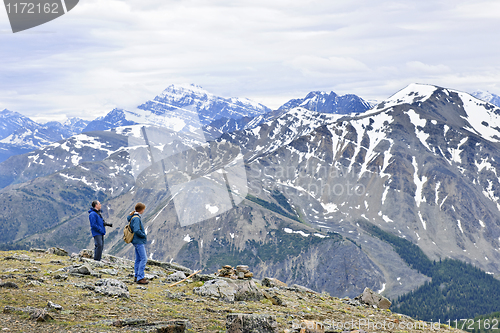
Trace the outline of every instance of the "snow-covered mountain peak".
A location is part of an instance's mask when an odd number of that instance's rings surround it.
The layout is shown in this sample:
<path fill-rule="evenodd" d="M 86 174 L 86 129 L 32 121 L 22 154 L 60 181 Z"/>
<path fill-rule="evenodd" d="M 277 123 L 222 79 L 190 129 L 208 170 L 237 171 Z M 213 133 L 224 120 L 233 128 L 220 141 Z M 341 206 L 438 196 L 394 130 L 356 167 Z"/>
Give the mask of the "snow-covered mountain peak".
<path fill-rule="evenodd" d="M 1 111 L 0 112 L 0 118 L 8 118 L 15 117 L 24 118 L 28 118 L 17 112 L 8 110 L 9 109 L 5 109 Z"/>
<path fill-rule="evenodd" d="M 470 94 L 473 96 L 481 100 L 495 105 L 500 107 L 500 96 L 495 94 L 488 91 L 479 90 L 472 93 Z"/>
<path fill-rule="evenodd" d="M 456 90 L 421 84 L 411 84 L 382 102 L 375 108 L 363 114 L 362 117 L 373 116 L 383 113 L 387 115 L 391 114 L 395 117 L 399 117 L 405 114 L 414 125 L 421 138 L 431 136 L 431 126 L 444 126 L 437 124 L 442 124 L 469 132 L 491 142 L 500 142 L 500 108 L 494 105 L 479 99 L 467 93 Z"/>
<path fill-rule="evenodd" d="M 172 84 L 165 89 L 162 93 L 156 96 L 155 100 L 168 98 L 174 101 L 179 101 L 187 95 L 193 95 L 207 98 L 215 96 L 204 89 L 200 86 L 195 84 Z"/>
<path fill-rule="evenodd" d="M 413 83 L 407 86 L 390 97 L 382 102 L 384 108 L 392 107 L 392 106 L 400 104 L 412 104 L 416 102 L 423 102 L 432 96 L 432 95 L 438 88 L 437 86 L 425 84 Z"/>
<path fill-rule="evenodd" d="M 308 93 L 305 98 L 297 99 L 293 99 L 281 106 L 278 110 L 288 110 L 297 107 L 302 107 L 312 111 L 323 113 L 349 114 L 350 113 L 361 113 L 371 109 L 372 106 L 361 98 L 353 94 L 339 95 L 332 91 L 328 93 L 323 91 L 313 91 Z"/>
<path fill-rule="evenodd" d="M 189 130 L 189 128 L 198 128 L 209 124 L 215 120 L 225 118 L 237 120 L 246 117 L 253 117 L 267 113 L 271 111 L 270 109 L 261 104 L 253 102 L 247 99 L 233 98 L 226 98 L 213 95 L 197 85 L 171 85 L 160 94 L 153 99 L 139 106 L 136 112 L 139 117 L 155 119 L 154 124 L 167 123 L 182 124 L 183 130 Z M 150 121 L 143 121 L 143 123 L 153 123 Z M 160 118 L 166 118 L 162 122 Z"/>

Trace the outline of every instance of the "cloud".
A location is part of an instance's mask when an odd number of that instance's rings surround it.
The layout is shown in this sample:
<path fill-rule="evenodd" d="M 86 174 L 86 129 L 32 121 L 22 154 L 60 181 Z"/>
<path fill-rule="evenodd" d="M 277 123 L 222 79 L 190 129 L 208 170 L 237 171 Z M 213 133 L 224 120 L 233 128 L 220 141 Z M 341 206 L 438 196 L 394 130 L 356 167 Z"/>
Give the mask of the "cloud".
<path fill-rule="evenodd" d="M 437 2 L 407 0 L 397 1 L 335 1 L 313 0 L 309 2 L 249 0 L 236 1 L 168 0 L 83 0 L 67 15 L 41 26 L 18 34 L 6 33 L 9 28 L 6 14 L 0 10 L 0 73 L 0 109 L 7 108 L 35 117 L 55 117 L 61 114 L 91 118 L 105 113 L 115 107 L 132 108 L 153 97 L 172 83 L 196 83 L 215 94 L 223 96 L 252 97 L 260 102 L 269 102 L 271 107 L 277 107 L 292 97 L 301 97 L 313 90 L 331 90 L 341 93 L 354 93 L 368 99 L 383 99 L 412 82 L 423 82 L 472 91 L 486 87 L 495 94 L 500 92 L 491 87 L 499 68 L 497 56 L 500 47 L 496 33 L 500 28 L 500 20 L 495 19 L 498 7 L 494 1 L 482 1 L 477 5 L 461 0 L 444 0 Z"/>
<path fill-rule="evenodd" d="M 361 62 L 352 58 L 344 57 L 331 57 L 325 58 L 312 55 L 306 55 L 302 56 L 299 56 L 288 62 L 291 67 L 302 72 L 304 75 L 311 76 L 329 76 L 340 72 L 343 73 L 354 73 L 364 71 L 369 71 L 369 68 Z"/>
<path fill-rule="evenodd" d="M 419 61 L 411 61 L 406 63 L 406 65 L 410 71 L 411 71 L 428 74 L 433 74 L 450 73 L 451 69 L 447 66 L 441 64 L 437 65 L 433 65 L 425 64 Z"/>

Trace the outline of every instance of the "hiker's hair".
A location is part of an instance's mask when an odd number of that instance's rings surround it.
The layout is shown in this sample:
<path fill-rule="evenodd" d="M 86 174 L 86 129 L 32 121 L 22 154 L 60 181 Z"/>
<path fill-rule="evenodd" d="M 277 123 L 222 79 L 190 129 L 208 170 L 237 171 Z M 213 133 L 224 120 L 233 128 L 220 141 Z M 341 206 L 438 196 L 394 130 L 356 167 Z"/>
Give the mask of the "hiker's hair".
<path fill-rule="evenodd" d="M 134 215 L 136 212 L 140 212 L 146 208 L 145 204 L 144 204 L 140 202 L 135 205 L 135 209 L 134 211 L 130 213 L 130 215 Z"/>
<path fill-rule="evenodd" d="M 95 209 L 96 205 L 100 202 L 98 200 L 94 200 L 94 202 L 93 200 L 91 204 L 93 209 L 94 207 Z"/>

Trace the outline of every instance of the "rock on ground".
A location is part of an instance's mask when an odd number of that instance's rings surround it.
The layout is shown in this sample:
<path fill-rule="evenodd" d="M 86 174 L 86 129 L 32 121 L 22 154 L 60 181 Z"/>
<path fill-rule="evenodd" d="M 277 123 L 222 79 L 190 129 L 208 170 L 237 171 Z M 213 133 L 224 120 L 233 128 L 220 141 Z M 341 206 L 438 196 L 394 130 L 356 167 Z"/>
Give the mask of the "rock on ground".
<path fill-rule="evenodd" d="M 234 314 L 228 314 L 226 318 L 226 325 L 227 333 L 252 333 L 256 332 L 263 333 L 273 333 L 277 332 L 277 325 L 275 316 L 270 315 L 256 314 L 248 314 L 236 313 Z"/>
<path fill-rule="evenodd" d="M 376 293 L 370 289 L 369 288 L 365 288 L 362 294 L 359 296 L 354 299 L 356 299 L 362 302 L 371 306 L 376 306 L 377 308 L 384 309 L 389 309 L 391 305 L 391 302 L 386 298 Z"/>
<path fill-rule="evenodd" d="M 215 279 L 206 282 L 203 286 L 194 288 L 193 292 L 201 296 L 216 297 L 226 302 L 243 301 L 259 301 L 263 296 L 261 292 L 252 280 L 231 280 L 227 281 L 223 279 Z"/>
<path fill-rule="evenodd" d="M 110 296 L 114 297 L 115 296 L 127 298 L 130 298 L 128 287 L 121 281 L 114 279 L 106 278 L 100 280 L 96 282 L 95 292 L 106 296 Z"/>

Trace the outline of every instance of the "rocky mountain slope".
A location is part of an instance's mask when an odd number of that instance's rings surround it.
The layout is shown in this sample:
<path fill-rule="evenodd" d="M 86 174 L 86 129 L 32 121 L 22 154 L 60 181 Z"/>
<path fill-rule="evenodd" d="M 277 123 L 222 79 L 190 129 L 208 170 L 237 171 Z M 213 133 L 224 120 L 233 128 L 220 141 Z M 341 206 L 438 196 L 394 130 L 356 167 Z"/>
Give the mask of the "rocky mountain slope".
<path fill-rule="evenodd" d="M 346 236 L 350 235 L 377 259 L 383 255 L 370 246 L 370 240 L 356 224 L 357 219 L 367 220 L 391 232 L 411 240 L 420 246 L 431 258 L 450 257 L 470 262 L 489 272 L 499 274 L 499 259 L 498 180 L 498 133 L 499 109 L 464 93 L 432 86 L 410 85 L 372 110 L 357 117 L 344 118 L 317 128 L 309 134 L 251 162 L 249 167 L 256 172 L 250 190 L 257 191 L 261 188 L 276 189 L 301 208 L 304 219 L 318 228 L 336 231 Z"/>
<path fill-rule="evenodd" d="M 365 112 L 374 106 L 357 96 L 352 94 L 338 95 L 332 91 L 330 93 L 319 91 L 312 91 L 304 99 L 292 99 L 280 107 L 279 110 L 285 110 L 292 109 L 296 107 L 301 107 L 311 111 L 322 113 L 340 114 L 359 113 Z"/>
<path fill-rule="evenodd" d="M 0 252 L 0 305 L 3 309 L 0 314 L 2 330 L 15 332 L 121 332 L 125 330 L 136 332 L 249 332 L 256 329 L 263 333 L 286 332 L 336 332 L 357 330 L 363 331 L 392 332 L 399 329 L 408 332 L 463 332 L 443 324 L 419 321 L 384 309 L 387 305 L 379 296 L 367 290 L 359 299 L 338 298 L 297 285 L 288 285 L 272 277 L 261 280 L 224 278 L 213 274 L 197 274 L 181 283 L 183 278 L 192 273 L 192 269 L 173 263 L 149 260 L 146 269 L 146 276 L 151 282 L 144 287 L 133 283 L 133 261 L 105 254 L 101 262 L 91 261 L 92 250 L 86 250 L 68 256 L 63 249 L 51 248 L 47 250 L 16 251 Z M 252 269 L 252 267 L 238 266 L 236 271 Z"/>
<path fill-rule="evenodd" d="M 0 191 L 5 211 L 31 206 L 27 202 L 37 203 L 24 216 L 5 219 L 12 231 L 2 239 L 4 247 L 61 245 L 68 247 L 84 248 L 91 244 L 86 213 L 90 196 L 104 201 L 105 215 L 116 227 L 107 235 L 107 248 L 110 253 L 127 256 L 121 237 L 126 215 L 137 201 L 145 202 L 149 210 L 145 219 L 151 238 L 149 253 L 157 260 L 173 259 L 195 268 L 212 269 L 224 261 L 242 257 L 252 259 L 258 276 L 269 272 L 287 282 L 308 281 L 309 285 L 339 296 L 353 295 L 366 285 L 392 297 L 409 292 L 430 279 L 408 266 L 388 244 L 366 233 L 358 221 L 367 221 L 418 245 L 431 260 L 450 257 L 471 263 L 494 275 L 499 274 L 499 265 L 498 176 L 499 108 L 461 92 L 433 86 L 413 84 L 407 87 L 368 112 L 348 116 L 313 112 L 300 107 L 284 112 L 254 128 L 223 134 L 218 140 L 205 143 L 199 134 L 181 136 L 177 133 L 173 139 L 163 144 L 158 140 L 148 146 L 145 133 L 157 133 L 148 127 L 133 125 L 106 132 L 94 132 L 94 138 L 60 144 L 58 167 L 50 170 L 40 158 L 47 155 L 41 150 L 36 163 L 27 161 L 11 178 L 20 174 L 31 175 Z M 184 192 L 172 185 L 198 179 L 218 183 L 219 191 L 210 195 L 187 197 L 181 212 L 176 201 Z M 223 176 L 230 161 L 244 161 L 247 188 L 237 201 L 238 195 Z M 182 225 L 182 212 L 214 211 L 206 221 L 189 225 Z M 91 157 L 103 146 L 109 148 L 92 162 L 82 159 L 74 148 L 85 147 Z M 135 173 L 132 161 L 138 158 L 148 162 Z M 221 192 L 227 197 L 226 206 L 218 206 Z M 32 228 L 29 222 L 40 219 L 40 226 Z M 15 198 L 16 208 L 10 208 L 9 198 Z M 57 220 L 49 216 L 57 206 Z"/>

